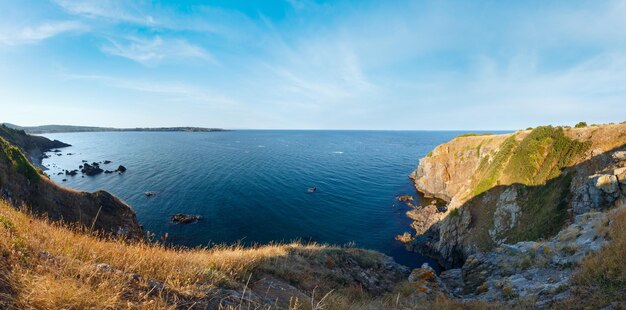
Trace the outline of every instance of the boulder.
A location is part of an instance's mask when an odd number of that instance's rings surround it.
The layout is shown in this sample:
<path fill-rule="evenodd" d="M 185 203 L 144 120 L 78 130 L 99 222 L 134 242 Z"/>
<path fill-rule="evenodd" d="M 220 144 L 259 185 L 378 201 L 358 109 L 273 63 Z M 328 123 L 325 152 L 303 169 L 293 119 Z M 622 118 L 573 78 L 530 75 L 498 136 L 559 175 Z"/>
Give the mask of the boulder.
<path fill-rule="evenodd" d="M 173 223 L 182 224 L 187 224 L 196 222 L 200 219 L 200 215 L 190 215 L 182 214 L 178 213 L 180 214 L 175 214 L 170 217 L 170 218 Z"/>
<path fill-rule="evenodd" d="M 127 171 L 127 168 L 121 165 L 120 164 L 116 171 L 121 172 L 119 173 L 123 173 Z"/>
<path fill-rule="evenodd" d="M 82 173 L 88 176 L 93 176 L 104 172 L 104 170 L 100 168 L 98 164 L 92 165 L 85 163 L 83 166 L 83 168 L 81 170 Z"/>
<path fill-rule="evenodd" d="M 398 235 L 394 238 L 404 244 L 412 242 L 414 239 L 410 232 L 404 232 L 404 234 L 400 235 Z"/>

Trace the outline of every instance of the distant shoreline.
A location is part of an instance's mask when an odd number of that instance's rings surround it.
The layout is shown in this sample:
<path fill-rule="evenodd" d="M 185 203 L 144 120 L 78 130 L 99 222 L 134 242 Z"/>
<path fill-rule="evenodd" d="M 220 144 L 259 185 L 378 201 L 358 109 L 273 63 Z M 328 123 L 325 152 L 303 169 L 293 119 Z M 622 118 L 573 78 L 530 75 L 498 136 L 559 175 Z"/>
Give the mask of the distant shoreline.
<path fill-rule="evenodd" d="M 124 128 L 102 127 L 81 126 L 63 125 L 24 126 L 20 126 L 7 123 L 3 124 L 10 128 L 17 130 L 22 130 L 29 134 L 67 133 L 86 132 L 217 132 L 230 131 L 220 128 L 187 127 L 167 127 L 145 128 Z"/>

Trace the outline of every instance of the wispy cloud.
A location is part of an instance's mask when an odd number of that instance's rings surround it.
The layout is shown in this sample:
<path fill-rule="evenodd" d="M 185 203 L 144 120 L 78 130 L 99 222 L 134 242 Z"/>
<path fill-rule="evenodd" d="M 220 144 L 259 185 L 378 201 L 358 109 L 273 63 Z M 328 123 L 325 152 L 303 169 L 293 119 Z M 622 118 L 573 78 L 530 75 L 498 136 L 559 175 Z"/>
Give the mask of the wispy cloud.
<path fill-rule="evenodd" d="M 242 113 L 260 116 L 251 120 L 257 127 L 328 128 L 470 128 L 474 129 L 511 128 L 550 122 L 563 122 L 593 114 L 598 121 L 626 117 L 624 110 L 614 111 L 626 96 L 626 4 L 621 0 L 556 2 L 551 4 L 445 1 L 394 1 L 324 2 L 305 0 L 286 0 L 263 12 L 268 7 L 251 2 L 243 9 L 238 5 L 190 5 L 172 1 L 51 0 L 50 10 L 31 18 L 30 6 L 22 6 L 23 16 L 9 14 L 13 21 L 0 24 L 0 45 L 37 42 L 64 33 L 86 31 L 80 50 L 70 56 L 56 47 L 46 51 L 44 43 L 36 45 L 49 62 L 84 72 L 98 72 L 103 75 L 65 76 L 69 79 L 85 81 L 84 86 L 109 87 L 143 93 L 144 97 L 125 91 L 111 92 L 112 96 L 150 101 L 155 93 L 167 101 L 198 103 L 213 107 L 238 103 L 240 108 L 233 122 L 239 121 Z M 134 61 L 143 66 L 122 66 L 119 59 Z M 429 114 L 416 124 L 415 117 Z M 4 26 L 18 23 L 22 28 Z M 48 22 L 54 18 L 68 22 Z M 66 93 L 79 94 L 68 88 Z"/>
<path fill-rule="evenodd" d="M 22 28 L 12 29 L 9 26 L 0 32 L 0 43 L 7 45 L 16 45 L 34 43 L 68 32 L 83 32 L 89 28 L 85 25 L 76 21 L 57 21 L 53 22 L 47 22 L 39 24 L 35 26 L 26 26 Z"/>
<path fill-rule="evenodd" d="M 121 21 L 149 25 L 155 24 L 154 18 L 150 15 L 146 13 L 146 7 L 143 1 L 132 1 L 128 2 L 111 0 L 54 0 L 55 3 L 71 14 L 84 16 L 90 18 L 101 18 L 116 21 Z"/>
<path fill-rule="evenodd" d="M 117 39 L 109 39 L 109 44 L 102 46 L 101 50 L 105 53 L 112 55 L 126 58 L 138 62 L 147 66 L 153 66 L 165 61 L 171 61 L 179 59 L 197 59 L 214 64 L 217 62 L 213 55 L 201 47 L 190 43 L 181 39 L 162 39 L 159 35 L 151 39 L 146 39 L 134 37 L 127 38 L 123 42 Z"/>
<path fill-rule="evenodd" d="M 239 105 L 237 101 L 229 97 L 209 91 L 207 88 L 200 88 L 187 84 L 179 82 L 160 82 L 141 80 L 136 80 L 118 77 L 102 75 L 86 75 L 61 73 L 62 78 L 66 80 L 82 80 L 98 82 L 106 86 L 140 92 L 158 94 L 164 95 L 170 101 L 188 103 L 197 103 L 223 107 L 228 106 L 234 107 Z"/>

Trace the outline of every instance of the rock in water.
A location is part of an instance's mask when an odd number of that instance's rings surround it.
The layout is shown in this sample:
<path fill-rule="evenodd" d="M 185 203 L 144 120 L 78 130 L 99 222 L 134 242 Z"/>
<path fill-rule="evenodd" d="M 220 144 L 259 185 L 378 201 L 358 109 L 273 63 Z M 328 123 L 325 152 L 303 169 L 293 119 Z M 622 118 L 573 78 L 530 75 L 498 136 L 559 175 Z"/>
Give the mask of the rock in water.
<path fill-rule="evenodd" d="M 187 224 L 197 222 L 200 218 L 200 216 L 196 215 L 176 214 L 175 214 L 171 216 L 171 220 L 173 223 L 182 224 Z"/>
<path fill-rule="evenodd" d="M 126 172 L 127 168 L 121 165 L 120 165 L 117 170 L 118 172 L 122 173 Z"/>
<path fill-rule="evenodd" d="M 104 170 L 100 168 L 98 164 L 92 165 L 86 163 L 82 166 L 84 167 L 80 171 L 88 176 L 93 176 L 104 172 Z"/>

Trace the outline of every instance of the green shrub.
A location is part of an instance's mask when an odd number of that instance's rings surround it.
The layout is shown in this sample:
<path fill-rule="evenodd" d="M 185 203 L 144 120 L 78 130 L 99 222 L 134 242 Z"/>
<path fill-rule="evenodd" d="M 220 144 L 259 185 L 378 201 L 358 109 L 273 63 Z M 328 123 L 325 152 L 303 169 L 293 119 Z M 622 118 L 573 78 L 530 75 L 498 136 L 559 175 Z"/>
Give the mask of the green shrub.
<path fill-rule="evenodd" d="M 583 128 L 588 126 L 586 122 L 580 122 L 576 124 L 575 127 L 576 128 Z"/>

